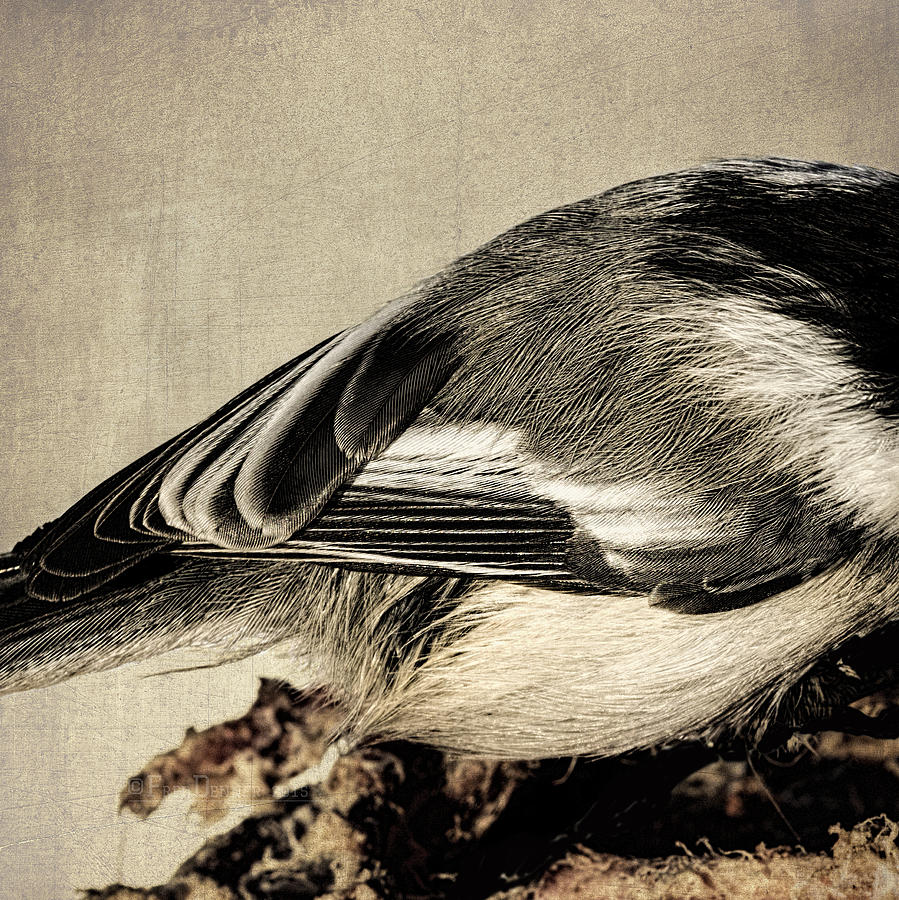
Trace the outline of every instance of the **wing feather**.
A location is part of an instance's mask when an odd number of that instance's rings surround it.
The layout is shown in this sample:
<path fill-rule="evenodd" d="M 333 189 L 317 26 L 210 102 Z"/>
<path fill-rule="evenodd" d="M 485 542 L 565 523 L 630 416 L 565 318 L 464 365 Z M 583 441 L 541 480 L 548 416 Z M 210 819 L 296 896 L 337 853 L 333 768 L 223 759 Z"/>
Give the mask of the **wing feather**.
<path fill-rule="evenodd" d="M 40 534 L 26 549 L 28 588 L 33 595 L 54 600 L 69 599 L 97 589 L 149 556 L 191 540 L 242 551 L 263 549 L 283 542 L 317 515 L 335 492 L 363 463 L 389 443 L 420 413 L 451 375 L 454 367 L 451 342 L 446 335 L 425 335 L 403 321 L 407 301 L 397 301 L 362 325 L 332 337 L 270 374 L 208 418 L 162 445 L 101 485 Z"/>

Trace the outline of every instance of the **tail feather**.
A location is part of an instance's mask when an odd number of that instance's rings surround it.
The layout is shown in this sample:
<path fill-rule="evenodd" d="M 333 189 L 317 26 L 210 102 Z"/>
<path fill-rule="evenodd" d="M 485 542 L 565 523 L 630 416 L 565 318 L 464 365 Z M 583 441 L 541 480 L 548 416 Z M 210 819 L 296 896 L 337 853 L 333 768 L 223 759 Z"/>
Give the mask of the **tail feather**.
<path fill-rule="evenodd" d="M 160 570 L 146 581 L 146 572 L 113 590 L 63 603 L 50 602 L 27 595 L 26 578 L 15 552 L 0 557 L 0 694 L 52 684 L 78 674 L 107 669 L 129 662 L 150 658 L 175 648 L 191 647 L 207 651 L 210 665 L 249 655 L 293 635 L 307 610 L 296 580 L 303 577 L 302 565 L 262 561 L 214 561 L 216 579 L 209 579 L 209 561 L 169 557 L 153 563 Z"/>

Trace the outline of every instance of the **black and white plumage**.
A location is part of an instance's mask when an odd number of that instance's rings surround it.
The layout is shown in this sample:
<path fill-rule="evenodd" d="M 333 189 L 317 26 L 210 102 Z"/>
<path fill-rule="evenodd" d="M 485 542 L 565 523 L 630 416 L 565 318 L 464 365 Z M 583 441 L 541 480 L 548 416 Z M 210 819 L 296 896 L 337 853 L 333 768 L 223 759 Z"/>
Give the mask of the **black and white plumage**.
<path fill-rule="evenodd" d="M 899 617 L 899 177 L 868 168 L 771 159 L 728 161 L 629 184 L 528 220 L 454 263 L 362 324 L 333 337 L 280 368 L 218 411 L 114 476 L 13 550 L 0 610 L 0 688 L 20 690 L 196 642 L 218 649 L 223 659 L 287 640 L 305 674 L 344 701 L 347 735 L 406 737 L 464 751 L 514 757 L 618 753 L 689 735 L 741 729 L 774 718 L 820 660 Z"/>

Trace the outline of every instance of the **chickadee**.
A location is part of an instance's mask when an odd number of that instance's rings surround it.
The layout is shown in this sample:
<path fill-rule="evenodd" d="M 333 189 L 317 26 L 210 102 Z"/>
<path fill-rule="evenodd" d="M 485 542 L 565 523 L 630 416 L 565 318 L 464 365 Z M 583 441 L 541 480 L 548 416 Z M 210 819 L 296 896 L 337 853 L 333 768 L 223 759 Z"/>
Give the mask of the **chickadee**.
<path fill-rule="evenodd" d="M 373 316 L 291 360 L 204 420 L 122 470 L 21 543 L 7 556 L 0 611 L 0 688 L 14 692 L 195 644 L 232 659 L 290 639 L 300 668 L 341 702 L 346 740 L 401 737 L 453 750 L 509 758 L 618 754 L 686 737 L 762 732 L 775 721 L 799 728 L 804 712 L 836 711 L 847 695 L 842 686 L 827 694 L 828 675 L 858 677 L 840 654 L 899 619 L 899 178 L 887 171 L 780 159 L 737 159 L 634 182 L 533 218 L 469 253 Z"/>

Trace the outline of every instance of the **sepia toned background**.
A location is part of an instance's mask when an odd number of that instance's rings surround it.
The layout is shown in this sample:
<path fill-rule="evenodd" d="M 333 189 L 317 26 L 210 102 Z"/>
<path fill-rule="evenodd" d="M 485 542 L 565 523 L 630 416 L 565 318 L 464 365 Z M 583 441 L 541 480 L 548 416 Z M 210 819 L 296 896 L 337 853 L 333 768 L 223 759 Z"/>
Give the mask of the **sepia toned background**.
<path fill-rule="evenodd" d="M 523 218 L 627 180 L 730 155 L 786 155 L 899 169 L 896 110 L 899 93 L 899 2 L 795 0 L 632 2 L 407 2 L 176 2 L 9 0 L 0 7 L 0 542 L 5 549 L 131 459 L 202 416 L 269 369 L 373 310 L 412 283 Z M 61 897 L 74 886 L 138 877 L 133 845 L 146 840 L 145 856 L 184 837 L 180 814 L 140 828 L 115 818 L 116 781 L 177 739 L 185 725 L 240 710 L 255 668 L 181 677 L 152 690 L 120 674 L 0 701 L 0 896 Z"/>

